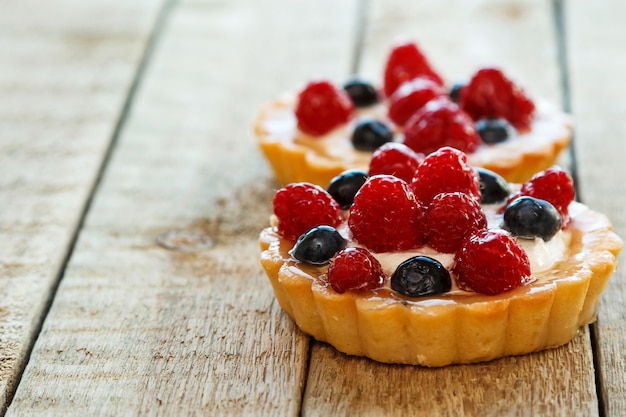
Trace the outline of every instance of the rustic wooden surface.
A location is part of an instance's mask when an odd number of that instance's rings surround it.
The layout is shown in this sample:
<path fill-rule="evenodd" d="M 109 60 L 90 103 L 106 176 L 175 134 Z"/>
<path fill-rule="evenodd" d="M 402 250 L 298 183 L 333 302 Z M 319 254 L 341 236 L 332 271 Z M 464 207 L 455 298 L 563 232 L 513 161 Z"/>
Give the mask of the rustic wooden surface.
<path fill-rule="evenodd" d="M 162 415 L 419 415 L 626 416 L 626 342 L 624 274 L 620 268 L 603 296 L 598 323 L 563 348 L 476 365 L 433 369 L 385 365 L 346 356 L 301 334 L 279 309 L 258 262 L 257 233 L 266 224 L 275 184 L 253 141 L 250 124 L 260 104 L 318 74 L 342 82 L 353 70 L 378 81 L 389 45 L 401 33 L 417 40 L 446 79 L 462 79 L 479 65 L 498 64 L 523 82 L 529 91 L 571 108 L 577 118 L 574 157 L 562 161 L 576 170 L 581 200 L 610 216 L 619 235 L 626 236 L 621 159 L 624 155 L 625 63 L 620 54 L 626 41 L 625 6 L 611 1 L 486 0 L 430 2 L 367 0 L 306 2 L 282 0 L 90 1 L 54 0 L 47 2 L 5 0 L 0 20 L 0 266 L 0 415 L 101 416 Z"/>

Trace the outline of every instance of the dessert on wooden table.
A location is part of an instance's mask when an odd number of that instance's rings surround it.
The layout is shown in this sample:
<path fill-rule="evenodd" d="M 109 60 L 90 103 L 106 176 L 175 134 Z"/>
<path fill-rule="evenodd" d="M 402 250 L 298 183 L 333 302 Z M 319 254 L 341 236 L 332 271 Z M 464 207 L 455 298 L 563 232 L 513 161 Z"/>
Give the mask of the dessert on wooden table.
<path fill-rule="evenodd" d="M 393 48 L 386 63 L 383 87 L 379 90 L 369 83 L 358 79 L 349 80 L 341 89 L 327 80 L 313 80 L 296 93 L 284 95 L 268 104 L 260 111 L 254 126 L 258 145 L 269 162 L 278 181 L 283 185 L 293 182 L 305 181 L 324 186 L 335 176 L 348 169 L 366 169 L 374 151 L 382 144 L 392 141 L 404 143 L 418 153 L 427 154 L 443 146 L 451 146 L 466 153 L 470 164 L 492 170 L 512 182 L 524 182 L 534 174 L 553 165 L 569 143 L 571 132 L 570 118 L 545 101 L 532 101 L 522 89 L 497 68 L 483 68 L 477 71 L 465 85 L 456 84 L 448 89 L 414 42 L 402 42 Z"/>
<path fill-rule="evenodd" d="M 271 225 L 260 233 L 261 261 L 281 307 L 303 331 L 347 354 L 365 356 L 380 362 L 438 366 L 486 361 L 505 356 L 524 354 L 566 344 L 576 335 L 580 327 L 594 321 L 600 296 L 617 262 L 623 242 L 614 234 L 608 218 L 575 201 L 572 177 L 556 166 L 543 170 L 521 185 L 511 184 L 490 170 L 470 167 L 465 154 L 447 146 L 421 159 L 400 143 L 381 147 L 376 158 L 378 174 L 350 169 L 333 179 L 326 189 L 306 182 L 290 184 L 276 192 Z M 389 174 L 400 165 L 410 166 L 410 181 Z"/>

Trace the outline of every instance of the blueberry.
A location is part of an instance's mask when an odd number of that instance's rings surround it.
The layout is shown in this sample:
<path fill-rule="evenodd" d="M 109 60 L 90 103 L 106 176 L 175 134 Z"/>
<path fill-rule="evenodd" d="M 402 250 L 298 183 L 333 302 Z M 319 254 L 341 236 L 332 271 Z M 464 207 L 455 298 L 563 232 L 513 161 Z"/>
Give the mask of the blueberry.
<path fill-rule="evenodd" d="M 452 85 L 452 86 L 449 92 L 449 96 L 450 98 L 453 102 L 458 104 L 460 97 L 461 91 L 465 86 L 466 84 L 462 82 L 457 82 Z"/>
<path fill-rule="evenodd" d="M 408 259 L 400 264 L 390 278 L 391 288 L 396 291 L 404 295 L 411 297 L 415 297 L 438 294 L 450 291 L 451 287 L 451 280 L 449 271 L 438 261 L 432 258 L 424 256 L 417 256 Z"/>
<path fill-rule="evenodd" d="M 481 204 L 492 204 L 504 202 L 511 193 L 510 187 L 506 180 L 496 173 L 484 168 L 476 168 L 479 174 L 480 189 L 481 195 Z"/>
<path fill-rule="evenodd" d="M 351 140 L 353 145 L 357 150 L 368 151 L 373 151 L 384 144 L 393 140 L 393 133 L 387 125 L 377 120 L 365 120 L 358 123 L 352 135 Z"/>
<path fill-rule="evenodd" d="M 489 144 L 494 144 L 502 142 L 516 135 L 516 130 L 506 119 L 500 118 L 492 118 L 488 119 L 482 119 L 476 122 L 476 128 L 483 142 Z"/>
<path fill-rule="evenodd" d="M 373 85 L 357 78 L 354 78 L 345 83 L 343 87 L 351 98 L 356 107 L 366 107 L 374 104 L 379 101 L 378 93 Z"/>
<path fill-rule="evenodd" d="M 340 235 L 336 229 L 330 226 L 322 225 L 313 228 L 301 235 L 296 242 L 290 253 L 295 259 L 308 264 L 315 265 L 326 265 L 335 254 L 346 246 L 346 240 Z"/>
<path fill-rule="evenodd" d="M 366 172 L 358 170 L 348 170 L 337 176 L 332 179 L 327 187 L 327 191 L 341 207 L 343 210 L 347 210 L 354 202 L 354 197 L 358 191 L 365 182 L 369 176 Z"/>
<path fill-rule="evenodd" d="M 505 210 L 503 218 L 504 223 L 503 228 L 509 231 L 515 236 L 525 239 L 532 239 L 539 237 L 546 241 L 550 240 L 561 228 L 562 221 L 559 213 L 555 207 L 547 201 L 527 196 L 523 196 L 510 203 Z"/>

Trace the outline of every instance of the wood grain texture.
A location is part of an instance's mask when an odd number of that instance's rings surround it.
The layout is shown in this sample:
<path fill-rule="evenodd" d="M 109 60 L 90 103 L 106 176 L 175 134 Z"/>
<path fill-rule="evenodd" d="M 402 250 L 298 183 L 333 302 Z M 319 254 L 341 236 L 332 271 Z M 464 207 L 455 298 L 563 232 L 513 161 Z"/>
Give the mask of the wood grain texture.
<path fill-rule="evenodd" d="M 295 88 L 312 75 L 337 77 L 349 72 L 355 2 L 255 1 L 184 1 L 173 5 L 93 204 L 8 415 L 86 416 L 186 415 L 298 415 L 308 359 L 308 340 L 279 309 L 259 264 L 258 233 L 268 222 L 275 183 L 253 140 L 251 122 L 259 106 L 283 90 Z"/>
<path fill-rule="evenodd" d="M 458 366 L 434 369 L 385 365 L 336 353 L 326 345 L 315 343 L 312 351 L 310 372 L 303 405 L 303 414 L 309 416 L 342 415 L 479 416 L 598 416 L 598 403 L 595 389 L 593 359 L 588 329 L 565 347 L 536 354 L 504 359 L 480 365 Z M 533 96 L 540 96 L 558 103 L 561 97 L 556 38 L 551 1 L 491 1 L 407 2 L 370 0 L 371 9 L 367 17 L 362 65 L 359 72 L 372 79 L 379 80 L 391 44 L 400 33 L 417 41 L 430 58 L 431 62 L 449 80 L 465 79 L 480 65 L 496 64 L 521 82 Z"/>
<path fill-rule="evenodd" d="M 61 0 L 45 3 L 27 0 L 3 2 L 0 17 L 0 242 L 0 415 L 11 396 L 54 286 L 57 280 L 80 218 L 106 152 L 127 93 L 149 37 L 158 1 L 99 1 L 85 2 Z"/>
<path fill-rule="evenodd" d="M 580 194 L 583 202 L 607 214 L 612 221 L 615 231 L 624 239 L 626 235 L 626 215 L 624 195 L 626 188 L 624 181 L 624 157 L 626 153 L 626 126 L 624 122 L 626 82 L 626 63 L 623 52 L 626 41 L 623 19 L 626 14 L 626 3 L 606 1 L 596 2 L 592 5 L 582 1 L 565 2 L 568 53 L 569 60 L 572 108 L 576 118 L 576 157 L 578 165 Z M 624 271 L 624 252 L 620 257 L 621 263 L 603 295 L 596 329 L 602 398 L 606 416 L 626 416 L 626 345 L 626 275 Z"/>

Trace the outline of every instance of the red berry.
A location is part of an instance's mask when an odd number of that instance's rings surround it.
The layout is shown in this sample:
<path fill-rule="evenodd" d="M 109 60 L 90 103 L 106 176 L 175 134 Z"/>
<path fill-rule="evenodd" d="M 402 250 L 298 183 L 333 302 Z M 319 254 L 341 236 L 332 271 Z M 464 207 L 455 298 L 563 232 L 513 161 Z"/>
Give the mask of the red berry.
<path fill-rule="evenodd" d="M 528 283 L 530 279 L 530 262 L 526 253 L 513 237 L 505 231 L 500 229 L 482 229 L 474 232 L 465 239 L 455 257 L 455 264 L 453 271 L 456 275 L 457 285 L 462 289 L 484 294 L 493 295 L 507 291 Z"/>
<path fill-rule="evenodd" d="M 348 224 L 355 239 L 361 244 L 375 252 L 383 252 L 413 249 L 423 244 L 425 235 L 422 206 L 415 198 L 408 183 L 401 179 L 390 175 L 378 175 L 369 178 L 355 196 L 353 204 L 350 209 Z"/>
<path fill-rule="evenodd" d="M 385 275 L 381 265 L 378 260 L 365 249 L 354 247 L 349 247 L 339 251 L 328 269 L 328 281 L 332 288 L 338 293 L 343 293 L 347 291 L 372 290 L 382 287 L 385 280 Z"/>
<path fill-rule="evenodd" d="M 322 80 L 309 82 L 299 94 L 295 112 L 298 122 L 299 129 L 308 134 L 316 136 L 324 135 L 339 126 L 350 120 L 354 113 L 354 105 L 348 94 L 342 89 L 338 89 L 328 81 Z"/>
<path fill-rule="evenodd" d="M 446 95 L 445 90 L 438 84 L 431 79 L 426 77 L 417 77 L 403 83 L 389 98 L 389 104 L 388 115 L 391 120 L 398 125 L 404 125 L 410 117 L 432 99 Z"/>
<path fill-rule="evenodd" d="M 478 172 L 468 164 L 466 155 L 462 152 L 456 149 L 449 147 L 443 147 L 427 156 L 419 167 L 413 180 L 411 186 L 418 200 L 423 204 L 428 205 L 434 197 L 438 194 L 446 192 L 462 192 L 467 194 L 479 201 L 481 198 L 479 176 Z"/>
<path fill-rule="evenodd" d="M 401 42 L 392 49 L 387 61 L 384 74 L 384 91 L 387 97 L 391 96 L 402 83 L 421 75 L 427 76 L 440 85 L 444 85 L 441 77 L 433 70 L 425 57 L 414 42 Z"/>
<path fill-rule="evenodd" d="M 343 213 L 339 205 L 328 192 L 319 186 L 308 183 L 293 183 L 277 191 L 273 201 L 274 213 L 278 218 L 277 232 L 287 239 L 295 240 L 302 234 L 315 226 L 326 225 L 335 227 L 343 221 Z"/>
<path fill-rule="evenodd" d="M 405 145 L 397 142 L 388 142 L 380 147 L 373 153 L 369 168 L 369 176 L 384 174 L 392 175 L 402 179 L 410 183 L 415 174 L 418 167 L 425 157 L 422 153 L 417 153 Z"/>
<path fill-rule="evenodd" d="M 522 131 L 530 129 L 533 111 L 535 107 L 532 101 L 526 95 L 524 91 L 505 76 L 498 68 L 485 68 L 478 71 L 461 91 L 460 98 L 460 105 L 475 121 L 485 118 L 505 118 L 516 128 Z"/>
<path fill-rule="evenodd" d="M 454 192 L 452 193 L 443 193 L 436 195 L 428 207 L 426 213 L 427 234 L 428 244 L 439 252 L 450 253 L 454 252 L 458 249 L 465 237 L 476 230 L 487 228 L 487 218 L 480 205 L 475 199 L 470 197 L 466 193 Z"/>
<path fill-rule="evenodd" d="M 575 192 L 573 180 L 568 173 L 563 170 L 560 167 L 554 166 L 537 174 L 524 184 L 519 192 L 510 197 L 507 204 L 521 196 L 528 196 L 544 200 L 550 202 L 558 211 L 561 217 L 563 227 L 566 226 L 569 220 L 568 210 L 570 203 L 574 200 Z"/>
<path fill-rule="evenodd" d="M 471 117 L 448 98 L 441 97 L 430 101 L 423 107 L 411 116 L 404 127 L 404 143 L 417 152 L 428 154 L 444 146 L 449 146 L 467 153 L 473 152 L 480 145 L 481 141 Z"/>

